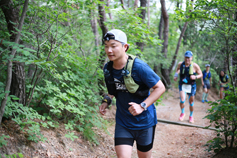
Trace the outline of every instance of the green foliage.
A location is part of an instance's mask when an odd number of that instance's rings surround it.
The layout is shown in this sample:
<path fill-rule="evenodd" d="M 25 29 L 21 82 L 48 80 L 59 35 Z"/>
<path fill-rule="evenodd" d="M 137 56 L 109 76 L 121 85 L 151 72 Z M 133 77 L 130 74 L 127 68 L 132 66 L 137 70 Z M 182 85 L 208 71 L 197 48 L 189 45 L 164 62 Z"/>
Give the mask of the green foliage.
<path fill-rule="evenodd" d="M 7 106 L 6 106 L 4 115 L 6 118 L 11 117 L 12 117 L 12 120 L 16 122 L 21 128 L 21 130 L 25 131 L 29 134 L 27 134 L 28 138 L 27 139 L 34 142 L 43 141 L 46 139 L 40 132 L 40 125 L 38 122 L 34 121 L 36 119 L 45 120 L 45 117 L 38 114 L 37 111 L 36 111 L 30 107 L 23 106 L 23 105 L 16 102 L 11 101 L 11 99 L 8 99 L 8 101 Z M 15 96 L 12 98 L 16 98 Z"/>
<path fill-rule="evenodd" d="M 214 148 L 214 152 L 217 153 L 223 148 L 222 144 L 224 144 L 224 143 L 223 139 L 222 139 L 218 137 L 217 137 L 213 139 L 208 141 L 206 145 L 207 146 L 208 146 L 207 152 L 208 150 L 209 152 L 213 150 Z"/>
<path fill-rule="evenodd" d="M 5 157 L 8 158 L 19 158 L 17 157 L 22 158 L 25 156 L 21 153 L 15 153 L 17 154 L 8 155 L 4 154 Z M 0 156 L 1 156 L 1 155 L 0 154 Z"/>
<path fill-rule="evenodd" d="M 0 148 L 6 145 L 7 145 L 7 140 L 6 142 L 5 138 L 9 138 L 11 137 L 7 135 L 3 135 L 1 136 L 0 137 Z"/>
<path fill-rule="evenodd" d="M 219 151 L 221 148 L 226 147 L 234 147 L 234 144 L 233 144 L 237 137 L 237 110 L 237 97 L 234 92 L 229 91 L 228 90 L 226 98 L 218 101 L 220 102 L 212 102 L 210 106 L 212 107 L 208 111 L 208 115 L 203 118 L 205 118 L 209 119 L 211 123 L 215 126 L 215 128 L 219 129 L 217 132 L 217 137 L 207 142 L 209 146 L 209 151 L 214 149 L 214 151 Z"/>
<path fill-rule="evenodd" d="M 82 132 L 95 126 L 103 126 L 103 121 L 99 122 L 87 120 L 83 118 L 98 119 L 97 104 L 99 96 L 97 96 L 99 89 L 97 85 L 97 80 L 103 78 L 102 70 L 98 69 L 97 61 L 98 61 L 97 53 L 100 47 L 96 48 L 94 45 L 94 36 L 90 29 L 90 21 L 88 20 L 89 12 L 86 12 L 86 7 L 95 9 L 95 6 L 88 1 L 71 1 L 66 3 L 63 1 L 35 1 L 35 3 L 30 3 L 29 7 L 21 35 L 22 44 L 17 44 L 9 41 L 9 35 L 6 28 L 4 33 L 3 48 L 1 46 L 0 54 L 4 52 L 3 56 L 0 56 L 1 61 L 5 64 L 2 70 L 0 69 L 1 74 L 5 74 L 0 80 L 0 97 L 3 98 L 5 94 L 4 89 L 5 75 L 6 64 L 9 57 L 9 49 L 4 49 L 11 47 L 17 51 L 16 55 L 13 60 L 25 63 L 25 71 L 31 71 L 30 65 L 33 65 L 33 71 L 36 76 L 29 76 L 26 80 L 26 85 L 27 101 L 26 105 L 22 105 L 10 100 L 18 100 L 13 96 L 9 96 L 5 112 L 4 117 L 12 117 L 15 122 L 20 125 L 21 129 L 26 131 L 28 136 L 28 140 L 37 142 L 45 139 L 40 132 L 40 126 L 47 128 L 58 128 L 58 119 L 65 121 L 65 128 L 69 130 L 77 129 Z M 92 130 L 92 135 L 87 138 L 93 140 L 94 133 Z M 39 123 L 34 120 L 41 120 Z M 0 22 L 5 24 L 3 20 Z M 83 10 L 77 8 L 84 8 Z"/>
<path fill-rule="evenodd" d="M 27 131 L 29 135 L 27 139 L 31 141 L 37 142 L 39 141 L 43 141 L 43 142 L 47 139 L 41 134 L 40 130 L 40 126 L 37 124 L 31 124 L 33 125 L 29 127 Z"/>
<path fill-rule="evenodd" d="M 65 134 L 65 137 L 70 138 L 73 142 L 74 140 L 75 139 L 80 138 L 77 136 L 75 136 L 73 132 L 69 133 L 68 131 L 68 134 Z"/>

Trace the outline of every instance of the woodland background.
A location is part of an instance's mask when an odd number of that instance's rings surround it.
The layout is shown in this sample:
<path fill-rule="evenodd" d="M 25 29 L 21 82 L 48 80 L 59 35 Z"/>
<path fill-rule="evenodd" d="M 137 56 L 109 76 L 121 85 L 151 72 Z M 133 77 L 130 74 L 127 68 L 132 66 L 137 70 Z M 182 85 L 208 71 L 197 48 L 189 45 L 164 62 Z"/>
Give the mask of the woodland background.
<path fill-rule="evenodd" d="M 40 131 L 40 127 L 49 128 L 57 128 L 62 121 L 68 133 L 64 136 L 73 139 L 77 138 L 71 130 L 76 130 L 82 132 L 85 139 L 98 144 L 95 133 L 92 127 L 106 129 L 106 123 L 97 112 L 102 96 L 107 91 L 104 85 L 102 67 L 107 60 L 103 47 L 102 37 L 109 30 L 114 28 L 123 30 L 127 34 L 130 47 L 128 53 L 137 55 L 150 65 L 153 70 L 161 77 L 167 89 L 177 84 L 173 80 L 174 70 L 178 62 L 183 60 L 185 51 L 190 50 L 194 53 L 194 61 L 204 70 L 206 64 L 210 64 L 213 81 L 212 86 L 218 88 L 219 72 L 223 69 L 229 75 L 231 88 L 228 97 L 219 102 L 213 103 L 216 107 L 207 117 L 218 126 L 224 126 L 222 132 L 226 141 L 225 147 L 235 147 L 234 140 L 237 135 L 236 129 L 237 125 L 236 117 L 237 113 L 236 83 L 237 71 L 237 0 L 166 0 L 56 0 L 0 0 L 0 99 L 1 103 L 0 116 L 0 123 L 5 119 L 10 119 L 19 125 L 20 129 L 28 133 L 27 140 L 36 142 L 45 140 Z M 8 135 L 0 135 L 0 145 L 4 146 L 7 142 Z M 217 144 L 212 149 L 220 149 L 224 146 L 217 146 L 221 143 L 222 137 L 216 141 L 212 141 Z M 228 129 L 220 122 L 226 119 L 230 121 Z M 226 105 L 221 109 L 219 104 Z M 227 141 L 229 137 L 234 139 Z"/>

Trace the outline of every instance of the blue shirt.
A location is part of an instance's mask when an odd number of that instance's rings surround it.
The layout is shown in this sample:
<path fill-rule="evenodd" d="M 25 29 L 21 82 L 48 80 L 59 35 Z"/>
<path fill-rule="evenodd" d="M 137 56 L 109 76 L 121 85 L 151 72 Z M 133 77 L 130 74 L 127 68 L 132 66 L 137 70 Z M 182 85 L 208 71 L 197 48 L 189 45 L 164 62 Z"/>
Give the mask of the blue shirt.
<path fill-rule="evenodd" d="M 211 82 L 209 81 L 211 77 L 211 72 L 209 70 L 208 74 L 205 69 L 202 73 L 203 73 L 203 80 L 205 84 L 206 82 L 209 83 Z"/>
<path fill-rule="evenodd" d="M 156 108 L 155 108 L 154 104 L 150 105 L 147 109 L 147 110 L 136 116 L 133 116 L 127 109 L 131 106 L 127 103 L 134 102 L 138 104 L 139 104 L 145 100 L 144 98 L 138 97 L 131 93 L 127 91 L 126 87 L 123 81 L 123 77 L 121 74 L 123 69 L 120 70 L 112 69 L 112 71 L 114 79 L 117 83 L 115 83 L 117 91 L 116 102 L 117 109 L 116 112 L 116 123 L 129 129 L 136 130 L 146 129 L 151 127 L 157 124 Z M 134 81 L 141 86 L 142 86 L 146 85 L 147 87 L 152 88 L 160 79 L 160 78 L 146 63 L 141 60 L 137 58 L 136 58 L 133 65 L 132 74 Z M 104 68 L 105 69 L 107 65 L 107 63 Z"/>

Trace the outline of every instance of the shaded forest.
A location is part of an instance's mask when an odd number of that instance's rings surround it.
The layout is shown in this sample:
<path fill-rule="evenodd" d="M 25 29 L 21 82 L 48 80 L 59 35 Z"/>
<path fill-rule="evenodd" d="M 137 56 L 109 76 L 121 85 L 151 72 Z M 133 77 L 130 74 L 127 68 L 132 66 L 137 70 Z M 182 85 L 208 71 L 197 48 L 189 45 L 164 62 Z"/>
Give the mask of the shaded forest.
<path fill-rule="evenodd" d="M 87 0 L 55 0 L 0 0 L 0 99 L 1 103 L 0 114 L 0 124 L 6 119 L 11 119 L 19 126 L 21 130 L 27 132 L 27 140 L 35 142 L 46 140 L 41 133 L 39 128 L 57 128 L 62 122 L 69 133 L 64 136 L 73 139 L 78 137 L 74 135 L 73 130 L 81 131 L 85 139 L 99 146 L 96 134 L 92 129 L 94 127 L 106 130 L 106 123 L 97 112 L 103 94 L 107 93 L 102 69 L 107 60 L 104 50 L 102 38 L 107 31 L 114 28 L 123 30 L 127 34 L 130 47 L 128 53 L 135 55 L 147 62 L 150 66 L 160 77 L 168 90 L 173 88 L 175 84 L 173 78 L 177 63 L 184 60 L 184 53 L 190 49 L 194 55 L 194 61 L 204 70 L 206 64 L 210 64 L 210 70 L 212 74 L 213 87 L 219 88 L 219 74 L 222 69 L 230 76 L 230 89 L 226 98 L 212 104 L 212 108 L 206 117 L 217 127 L 222 129 L 216 139 L 212 141 L 212 150 L 219 150 L 223 148 L 232 148 L 236 146 L 237 128 L 237 99 L 236 95 L 237 77 L 237 0 L 215 0 L 211 1 L 205 0 L 194 1 L 190 0 L 183 1 L 179 0 Z M 9 136 L 0 134 L 0 147 L 5 145 Z M 226 123 L 228 121 L 228 129 Z"/>

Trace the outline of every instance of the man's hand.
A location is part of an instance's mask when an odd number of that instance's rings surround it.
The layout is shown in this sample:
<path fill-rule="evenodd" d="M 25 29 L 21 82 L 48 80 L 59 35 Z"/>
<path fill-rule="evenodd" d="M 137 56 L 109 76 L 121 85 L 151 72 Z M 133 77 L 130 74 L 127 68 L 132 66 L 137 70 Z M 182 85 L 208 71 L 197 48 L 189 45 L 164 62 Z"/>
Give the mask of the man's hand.
<path fill-rule="evenodd" d="M 192 80 L 196 80 L 196 76 L 195 75 L 191 75 L 190 78 Z"/>
<path fill-rule="evenodd" d="M 174 79 L 174 81 L 177 81 L 178 76 L 178 72 L 175 72 Z"/>
<path fill-rule="evenodd" d="M 134 116 L 141 114 L 144 110 L 141 106 L 142 105 L 132 102 L 130 102 L 129 105 L 131 105 L 128 109 L 130 113 Z"/>
<path fill-rule="evenodd" d="M 177 81 L 177 78 L 179 77 L 174 77 L 174 81 Z"/>
<path fill-rule="evenodd" d="M 101 104 L 99 108 L 101 114 L 104 115 L 106 113 L 106 109 L 108 106 L 109 105 L 105 102 Z"/>

